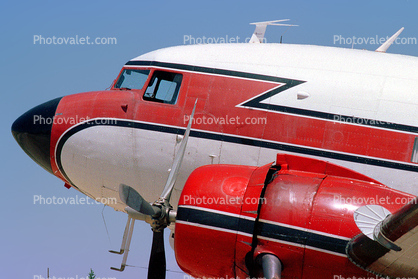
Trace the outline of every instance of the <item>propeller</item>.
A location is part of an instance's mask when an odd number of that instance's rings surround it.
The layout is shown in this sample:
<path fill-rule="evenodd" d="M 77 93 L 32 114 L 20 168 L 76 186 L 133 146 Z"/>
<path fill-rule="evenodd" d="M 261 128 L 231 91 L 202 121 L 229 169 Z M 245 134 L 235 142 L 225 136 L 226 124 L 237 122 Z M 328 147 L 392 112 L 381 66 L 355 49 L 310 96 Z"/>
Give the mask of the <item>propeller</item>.
<path fill-rule="evenodd" d="M 184 136 L 177 154 L 176 155 L 171 169 L 165 186 L 159 199 L 152 204 L 148 202 L 133 188 L 124 184 L 120 184 L 119 191 L 119 196 L 124 203 L 136 211 L 145 215 L 152 217 L 152 222 L 150 223 L 153 233 L 153 239 L 149 263 L 148 275 L 148 279 L 165 279 L 166 269 L 166 264 L 164 242 L 164 230 L 170 223 L 175 222 L 175 214 L 169 202 L 184 156 L 186 148 L 197 103 L 197 99 L 196 99 L 193 110 L 188 123 Z"/>

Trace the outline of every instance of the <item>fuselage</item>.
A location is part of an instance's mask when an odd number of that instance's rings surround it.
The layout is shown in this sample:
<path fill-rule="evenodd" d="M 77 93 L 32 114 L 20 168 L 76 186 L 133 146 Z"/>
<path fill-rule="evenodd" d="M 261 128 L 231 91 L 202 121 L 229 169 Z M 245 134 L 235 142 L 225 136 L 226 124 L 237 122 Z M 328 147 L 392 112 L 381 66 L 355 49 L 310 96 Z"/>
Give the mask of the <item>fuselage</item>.
<path fill-rule="evenodd" d="M 414 57 L 366 51 L 303 45 L 265 44 L 184 45 L 159 50 L 134 58 L 126 64 L 110 90 L 67 95 L 58 101 L 51 130 L 49 153 L 52 173 L 92 198 L 116 198 L 119 202 L 108 204 L 117 210 L 123 210 L 126 205 L 119 201 L 118 189 L 120 182 L 132 186 L 147 200 L 155 201 L 161 193 L 196 99 L 197 106 L 187 149 L 171 202 L 175 207 L 187 177 L 197 167 L 210 164 L 233 164 L 259 166 L 274 161 L 278 152 L 288 153 L 326 160 L 362 173 L 388 186 L 418 196 L 418 101 L 415 97 L 418 92 L 418 59 Z M 136 75 L 141 76 L 140 85 L 124 86 L 121 77 L 128 79 Z M 163 88 L 165 93 L 160 93 L 158 87 Z"/>

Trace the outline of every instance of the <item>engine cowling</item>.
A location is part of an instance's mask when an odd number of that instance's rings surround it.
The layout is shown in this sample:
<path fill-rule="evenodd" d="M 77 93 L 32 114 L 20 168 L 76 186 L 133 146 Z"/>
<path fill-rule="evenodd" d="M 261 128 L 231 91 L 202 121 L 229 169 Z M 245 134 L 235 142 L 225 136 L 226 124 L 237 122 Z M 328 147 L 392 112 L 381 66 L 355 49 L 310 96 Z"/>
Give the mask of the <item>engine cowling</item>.
<path fill-rule="evenodd" d="M 353 213 L 358 207 L 368 204 L 380 204 L 393 213 L 406 203 L 412 196 L 389 188 L 370 178 L 345 168 L 319 160 L 290 155 L 278 154 L 275 166 L 271 164 L 261 167 L 226 165 L 211 165 L 198 168 L 188 178 L 180 198 L 175 228 L 174 245 L 177 262 L 184 271 L 196 278 L 243 278 L 264 276 L 258 259 L 265 254 L 275 255 L 280 261 L 283 268 L 282 278 L 310 278 L 363 277 L 372 275 L 354 265 L 346 256 L 346 247 L 349 240 L 361 233 L 353 219 Z"/>

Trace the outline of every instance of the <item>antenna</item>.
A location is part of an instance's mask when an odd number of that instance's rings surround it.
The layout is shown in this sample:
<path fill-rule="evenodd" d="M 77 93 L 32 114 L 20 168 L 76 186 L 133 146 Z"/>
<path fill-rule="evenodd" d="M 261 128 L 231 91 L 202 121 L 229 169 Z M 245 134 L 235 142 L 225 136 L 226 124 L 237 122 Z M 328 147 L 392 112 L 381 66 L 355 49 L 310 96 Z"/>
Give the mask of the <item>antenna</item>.
<path fill-rule="evenodd" d="M 378 52 L 382 52 L 385 53 L 387 50 L 397 38 L 404 29 L 404 27 L 403 27 L 400 29 L 390 38 L 377 49 L 374 51 Z"/>
<path fill-rule="evenodd" d="M 290 26 L 288 27 L 295 26 L 299 26 L 297 25 L 278 23 L 281 22 L 288 21 L 291 19 L 282 19 L 284 20 L 280 20 L 268 21 L 261 22 L 249 23 L 252 25 L 256 25 L 255 31 L 254 32 L 249 42 L 250 43 L 262 43 L 264 38 L 265 30 L 266 32 L 267 25 L 282 26 Z"/>
<path fill-rule="evenodd" d="M 280 45 L 282 43 L 282 39 L 284 34 L 288 31 L 290 27 L 295 26 L 299 26 L 297 25 L 289 25 L 289 27 L 284 31 L 280 37 Z"/>

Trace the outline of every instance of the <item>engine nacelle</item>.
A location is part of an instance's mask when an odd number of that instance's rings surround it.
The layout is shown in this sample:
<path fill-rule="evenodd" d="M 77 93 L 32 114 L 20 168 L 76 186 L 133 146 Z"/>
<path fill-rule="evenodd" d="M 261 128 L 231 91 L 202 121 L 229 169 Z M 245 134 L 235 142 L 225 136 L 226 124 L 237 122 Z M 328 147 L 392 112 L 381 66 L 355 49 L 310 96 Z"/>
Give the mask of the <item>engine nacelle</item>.
<path fill-rule="evenodd" d="M 412 196 L 389 188 L 370 178 L 345 168 L 319 160 L 290 155 L 279 154 L 275 165 L 270 164 L 262 167 L 223 165 L 211 165 L 198 168 L 191 174 L 184 187 L 179 203 L 175 228 L 174 246 L 177 262 L 184 271 L 196 278 L 242 278 L 263 276 L 258 259 L 265 254 L 275 255 L 280 261 L 283 268 L 282 278 L 312 278 L 361 277 L 374 276 L 352 264 L 345 253 L 348 240 L 361 233 L 353 219 L 353 213 L 358 207 L 368 204 L 380 204 L 393 213 L 406 203 Z"/>

